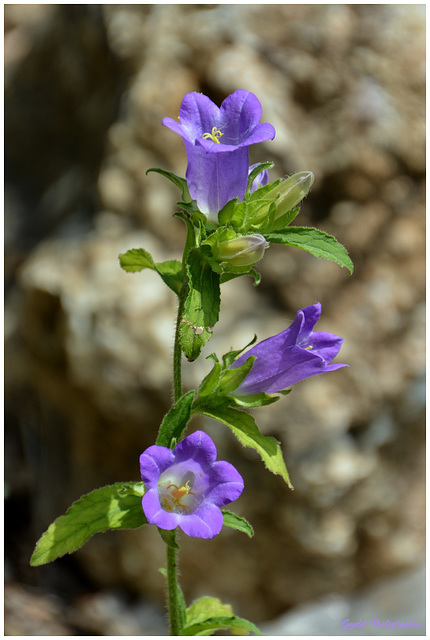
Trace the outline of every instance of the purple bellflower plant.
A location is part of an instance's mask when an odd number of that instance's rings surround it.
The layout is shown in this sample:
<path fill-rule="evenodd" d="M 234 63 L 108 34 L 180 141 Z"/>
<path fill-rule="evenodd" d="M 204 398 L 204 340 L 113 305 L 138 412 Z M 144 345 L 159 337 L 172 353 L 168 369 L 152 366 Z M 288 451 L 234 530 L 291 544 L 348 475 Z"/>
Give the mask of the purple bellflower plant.
<path fill-rule="evenodd" d="M 197 201 L 199 209 L 213 221 L 217 222 L 218 213 L 227 202 L 235 198 L 243 199 L 246 190 L 249 167 L 248 146 L 275 138 L 275 129 L 270 123 L 259 123 L 262 113 L 262 106 L 254 94 L 245 90 L 237 90 L 225 99 L 219 108 L 205 95 L 196 92 L 186 93 L 179 111 L 179 122 L 165 116 L 162 123 L 183 138 L 188 160 L 186 178 L 191 197 Z"/>
<path fill-rule="evenodd" d="M 140 469 L 142 479 L 147 488 L 142 500 L 142 506 L 148 522 L 166 530 L 171 530 L 179 526 L 186 535 L 202 538 L 212 538 L 220 532 L 223 522 L 223 517 L 220 507 L 237 499 L 243 491 L 244 482 L 237 470 L 227 461 L 216 461 L 217 451 L 214 443 L 208 435 L 201 431 L 196 431 L 179 442 L 173 451 L 165 446 L 152 445 L 140 455 Z"/>
<path fill-rule="evenodd" d="M 251 395 L 263 392 L 269 394 L 278 392 L 309 377 L 348 366 L 344 364 L 329 364 L 336 356 L 340 350 L 343 341 L 342 337 L 326 332 L 313 332 L 313 328 L 321 316 L 321 304 L 317 303 L 296 312 L 294 321 L 289 327 L 278 334 L 260 342 L 238 358 L 230 367 L 235 368 L 242 365 L 249 356 L 256 356 L 252 369 L 245 379 L 234 392 L 235 395 Z"/>
<path fill-rule="evenodd" d="M 175 637 L 213 634 L 223 629 L 262 635 L 254 624 L 233 614 L 231 605 L 207 596 L 199 598 L 187 608 L 178 580 L 178 528 L 189 537 L 212 539 L 226 526 L 253 537 L 253 527 L 245 518 L 223 508 L 239 497 L 244 489 L 243 478 L 229 462 L 218 460 L 215 443 L 203 430 L 184 437 L 191 419 L 198 415 L 216 420 L 230 429 L 241 445 L 255 450 L 268 470 L 279 477 L 292 489 L 280 442 L 261 433 L 253 415 L 246 409 L 270 404 L 280 398 L 265 395 L 283 391 L 295 383 L 315 375 L 347 366 L 331 363 L 340 350 L 343 339 L 331 333 L 312 331 L 321 314 L 321 304 L 314 304 L 298 311 L 292 324 L 280 333 L 257 344 L 244 352 L 232 349 L 220 359 L 212 353 L 213 367 L 195 389 L 185 390 L 183 383 L 183 356 L 194 363 L 212 335 L 220 314 L 222 286 L 230 280 L 249 273 L 258 285 L 261 276 L 254 268 L 272 244 L 299 247 L 318 257 L 326 257 L 352 272 L 353 265 L 345 248 L 330 235 L 312 227 L 296 227 L 289 225 L 298 213 L 298 206 L 310 189 L 314 178 L 312 171 L 301 171 L 285 179 L 270 183 L 268 171 L 274 165 L 270 160 L 249 167 L 248 146 L 275 138 L 275 129 L 270 123 L 261 123 L 262 107 L 254 93 L 238 89 L 217 106 L 208 97 L 196 92 L 186 93 L 179 110 L 179 121 L 164 117 L 163 124 L 182 137 L 187 155 L 186 179 L 157 167 L 149 169 L 174 183 L 181 193 L 180 211 L 173 215 L 186 224 L 186 235 L 182 258 L 156 262 L 144 247 L 133 248 L 119 255 L 120 267 L 129 274 L 154 269 L 177 298 L 178 310 L 174 335 L 172 366 L 173 403 L 162 420 L 155 441 L 140 456 L 141 481 L 118 482 L 95 490 L 79 499 L 47 529 L 37 544 L 31 559 L 32 566 L 41 565 L 78 549 L 94 534 L 111 529 L 135 529 L 144 525 L 155 525 L 166 547 L 166 571 L 170 635 Z"/>

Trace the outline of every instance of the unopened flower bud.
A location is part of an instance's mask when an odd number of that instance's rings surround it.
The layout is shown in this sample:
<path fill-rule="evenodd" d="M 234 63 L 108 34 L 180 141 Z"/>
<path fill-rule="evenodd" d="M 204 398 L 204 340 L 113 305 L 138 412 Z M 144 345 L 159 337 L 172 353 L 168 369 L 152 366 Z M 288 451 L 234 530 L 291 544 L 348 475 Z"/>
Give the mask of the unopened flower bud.
<path fill-rule="evenodd" d="M 279 195 L 279 197 L 277 201 L 276 218 L 278 218 L 289 211 L 295 208 L 307 195 L 314 181 L 314 174 L 309 171 L 303 171 L 294 174 L 288 178 L 284 180 L 270 192 L 270 196 L 274 198 Z"/>
<path fill-rule="evenodd" d="M 254 235 L 243 236 L 220 242 L 217 248 L 217 260 L 228 262 L 233 267 L 237 267 L 250 266 L 260 261 L 263 256 L 268 243 L 264 237 L 260 234 L 252 234 Z"/>

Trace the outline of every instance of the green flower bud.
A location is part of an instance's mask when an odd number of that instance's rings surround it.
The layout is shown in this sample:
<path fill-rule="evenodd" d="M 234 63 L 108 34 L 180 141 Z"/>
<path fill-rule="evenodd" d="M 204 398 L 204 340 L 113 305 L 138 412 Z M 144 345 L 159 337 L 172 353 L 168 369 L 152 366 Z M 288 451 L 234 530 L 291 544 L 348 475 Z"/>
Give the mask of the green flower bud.
<path fill-rule="evenodd" d="M 295 208 L 305 197 L 308 193 L 314 181 L 314 174 L 309 171 L 303 171 L 294 174 L 288 178 L 284 180 L 268 194 L 272 198 L 276 198 L 279 194 L 279 197 L 276 202 L 277 207 L 275 219 L 290 211 Z"/>
<path fill-rule="evenodd" d="M 240 267 L 251 266 L 261 260 L 263 256 L 268 243 L 264 237 L 260 234 L 252 234 L 254 235 L 243 236 L 220 242 L 217 247 L 216 252 L 216 256 L 219 261 L 228 262 L 231 267 Z"/>

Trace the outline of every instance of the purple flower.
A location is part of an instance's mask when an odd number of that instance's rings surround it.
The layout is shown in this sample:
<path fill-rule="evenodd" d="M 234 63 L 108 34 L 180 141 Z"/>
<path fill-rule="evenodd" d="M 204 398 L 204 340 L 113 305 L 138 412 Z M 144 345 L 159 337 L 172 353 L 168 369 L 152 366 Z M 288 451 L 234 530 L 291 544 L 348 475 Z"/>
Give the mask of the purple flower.
<path fill-rule="evenodd" d="M 292 324 L 282 332 L 259 343 L 237 359 L 230 367 L 235 368 L 242 365 L 249 356 L 257 356 L 250 372 L 234 393 L 238 395 L 250 395 L 264 392 L 269 394 L 278 392 L 298 382 L 315 375 L 335 370 L 348 365 L 344 364 L 329 364 L 339 352 L 343 339 L 336 335 L 325 332 L 313 332 L 313 328 L 321 314 L 321 305 L 317 303 L 298 311 Z"/>
<path fill-rule="evenodd" d="M 216 222 L 219 211 L 228 201 L 236 197 L 242 200 L 246 190 L 249 164 L 248 153 L 248 145 L 275 138 L 275 129 L 270 123 L 259 123 L 262 113 L 261 104 L 254 94 L 245 90 L 237 90 L 225 99 L 219 109 L 207 96 L 194 92 L 185 94 L 179 112 L 179 122 L 167 117 L 163 118 L 163 124 L 182 136 L 186 150 L 188 162 L 186 177 L 191 197 L 196 200 L 200 210 Z"/>
<path fill-rule="evenodd" d="M 166 530 L 171 530 L 179 526 L 185 534 L 195 537 L 212 538 L 220 532 L 223 522 L 221 507 L 237 499 L 243 491 L 244 483 L 239 473 L 230 463 L 216 460 L 217 453 L 215 445 L 210 437 L 202 431 L 196 431 L 179 442 L 173 450 L 162 446 L 154 445 L 145 450 L 140 457 L 140 469 L 142 479 L 147 488 L 142 500 L 143 510 L 148 522 Z"/>

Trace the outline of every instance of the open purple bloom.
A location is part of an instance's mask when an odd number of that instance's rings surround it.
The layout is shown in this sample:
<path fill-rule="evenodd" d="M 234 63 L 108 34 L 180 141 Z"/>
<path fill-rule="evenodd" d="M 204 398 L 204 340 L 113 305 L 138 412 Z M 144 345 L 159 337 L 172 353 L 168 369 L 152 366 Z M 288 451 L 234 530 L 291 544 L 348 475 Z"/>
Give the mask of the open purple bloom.
<path fill-rule="evenodd" d="M 179 113 L 179 122 L 167 117 L 163 118 L 163 124 L 182 136 L 186 150 L 188 162 L 186 177 L 191 197 L 196 200 L 200 210 L 216 222 L 218 213 L 227 202 L 236 197 L 242 200 L 246 190 L 249 164 L 248 151 L 249 145 L 275 138 L 275 129 L 270 123 L 259 123 L 262 113 L 261 104 L 254 94 L 245 90 L 237 90 L 225 99 L 219 108 L 205 95 L 195 92 L 187 93 L 183 99 Z"/>
<path fill-rule="evenodd" d="M 166 530 L 171 530 L 179 526 L 186 535 L 202 538 L 212 538 L 220 532 L 223 522 L 223 516 L 220 508 L 237 499 L 243 491 L 244 485 L 242 477 L 232 465 L 225 461 L 216 461 L 217 451 L 214 443 L 208 435 L 201 431 L 196 431 L 179 442 L 173 451 L 165 446 L 152 445 L 140 455 L 140 469 L 142 479 L 147 488 L 142 500 L 142 507 L 148 522 Z"/>
<path fill-rule="evenodd" d="M 344 339 L 336 335 L 325 332 L 313 332 L 313 327 L 319 319 L 321 314 L 321 305 L 317 303 L 298 311 L 292 324 L 282 332 L 257 344 L 236 360 L 230 367 L 235 368 L 242 365 L 249 356 L 257 356 L 250 372 L 234 393 L 238 395 L 250 395 L 264 392 L 269 394 L 278 392 L 298 382 L 315 375 L 335 370 L 349 365 L 343 364 L 329 364 L 339 352 Z"/>

